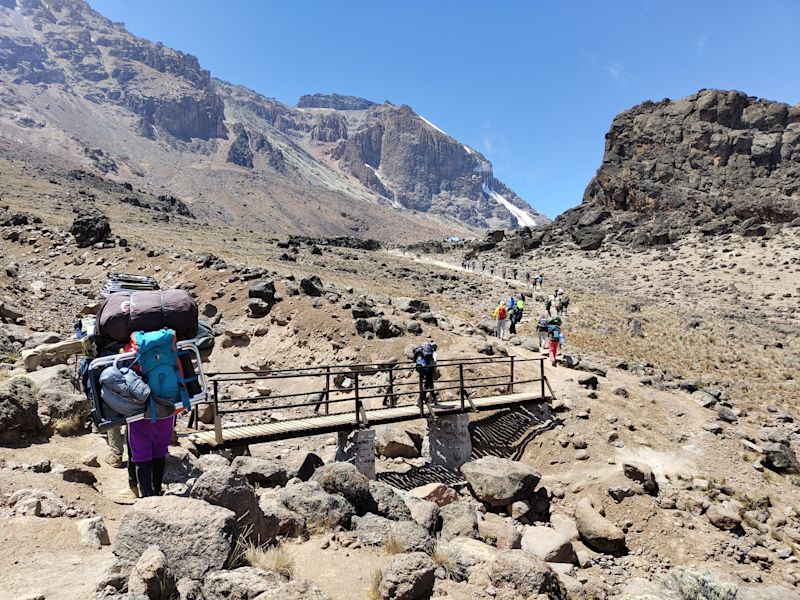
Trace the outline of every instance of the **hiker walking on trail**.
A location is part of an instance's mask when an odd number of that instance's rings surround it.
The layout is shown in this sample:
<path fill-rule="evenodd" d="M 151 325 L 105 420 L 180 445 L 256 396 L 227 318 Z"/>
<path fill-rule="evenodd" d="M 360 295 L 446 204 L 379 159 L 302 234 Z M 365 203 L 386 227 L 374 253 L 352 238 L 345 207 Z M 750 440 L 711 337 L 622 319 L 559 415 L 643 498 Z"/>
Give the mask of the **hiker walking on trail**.
<path fill-rule="evenodd" d="M 502 302 L 494 309 L 493 317 L 496 321 L 496 335 L 500 340 L 504 340 L 505 336 L 505 331 L 508 319 L 508 309 L 506 303 Z"/>
<path fill-rule="evenodd" d="M 524 306 L 524 298 L 519 298 L 521 299 L 517 299 L 514 305 L 511 309 L 509 318 L 510 324 L 509 333 L 516 335 L 516 325 L 521 322 L 523 316 Z"/>
<path fill-rule="evenodd" d="M 437 347 L 434 342 L 430 341 L 415 348 L 413 352 L 415 368 L 420 375 L 422 382 L 421 393 L 423 401 L 427 395 L 431 402 L 437 402 L 437 395 L 434 389 L 434 377 L 436 370 L 437 357 L 436 353 Z"/>
<path fill-rule="evenodd" d="M 513 268 L 512 271 L 513 275 L 513 279 L 516 280 L 517 280 L 518 269 L 517 268 Z"/>
<path fill-rule="evenodd" d="M 536 279 L 537 283 L 537 289 L 541 290 L 543 285 L 543 281 L 544 277 L 542 272 L 539 272 Z"/>
<path fill-rule="evenodd" d="M 558 317 L 553 317 L 548 320 L 547 330 L 547 334 L 549 346 L 549 356 L 553 367 L 557 367 L 557 361 L 556 357 L 561 341 L 561 319 Z"/>
<path fill-rule="evenodd" d="M 548 346 L 548 329 L 547 316 L 541 314 L 537 322 L 537 331 L 540 349 L 546 349 Z"/>

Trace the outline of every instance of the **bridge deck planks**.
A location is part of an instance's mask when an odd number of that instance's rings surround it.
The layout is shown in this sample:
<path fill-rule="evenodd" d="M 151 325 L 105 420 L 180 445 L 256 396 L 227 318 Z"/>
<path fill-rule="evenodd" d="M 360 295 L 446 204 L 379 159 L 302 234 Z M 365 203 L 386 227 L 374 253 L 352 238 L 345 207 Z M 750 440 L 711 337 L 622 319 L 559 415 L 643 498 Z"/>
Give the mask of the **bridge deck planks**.
<path fill-rule="evenodd" d="M 223 441 L 221 446 L 233 446 L 251 443 L 267 442 L 345 430 L 358 427 L 354 410 L 343 413 L 301 418 L 266 424 L 223 427 L 222 432 Z M 542 402 L 547 400 L 535 391 L 472 399 L 477 411 L 490 410 L 533 402 Z M 374 425 L 421 419 L 419 408 L 415 405 L 390 408 L 372 409 L 366 411 L 369 425 Z M 443 415 L 472 411 L 468 401 L 463 412 L 459 401 L 447 401 L 434 406 L 435 415 Z M 192 432 L 188 438 L 200 447 L 218 447 L 214 431 Z"/>

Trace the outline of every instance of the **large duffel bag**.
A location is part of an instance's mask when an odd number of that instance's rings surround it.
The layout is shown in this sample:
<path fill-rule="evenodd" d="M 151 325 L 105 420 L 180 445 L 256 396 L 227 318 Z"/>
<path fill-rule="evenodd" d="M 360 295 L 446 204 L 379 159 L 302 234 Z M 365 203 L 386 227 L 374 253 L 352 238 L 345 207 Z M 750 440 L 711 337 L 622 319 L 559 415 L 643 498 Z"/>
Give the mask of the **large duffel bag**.
<path fill-rule="evenodd" d="M 132 333 L 136 331 L 152 332 L 165 328 L 174 330 L 179 341 L 195 338 L 198 332 L 198 308 L 196 302 L 187 291 L 178 289 L 113 293 L 105 300 L 98 311 L 97 320 L 100 335 L 105 339 L 123 343 L 129 340 Z"/>

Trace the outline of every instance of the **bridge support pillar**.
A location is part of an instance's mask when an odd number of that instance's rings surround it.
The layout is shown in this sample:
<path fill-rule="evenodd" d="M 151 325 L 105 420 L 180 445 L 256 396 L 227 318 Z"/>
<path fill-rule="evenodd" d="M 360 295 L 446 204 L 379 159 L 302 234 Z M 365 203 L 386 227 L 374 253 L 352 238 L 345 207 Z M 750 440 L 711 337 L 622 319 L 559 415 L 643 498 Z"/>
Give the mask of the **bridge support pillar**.
<path fill-rule="evenodd" d="M 337 446 L 335 456 L 335 460 L 339 462 L 350 462 L 355 465 L 357 469 L 369 479 L 375 479 L 376 475 L 375 464 L 375 454 L 374 445 L 375 431 L 371 429 L 360 429 L 351 431 L 341 431 L 337 433 Z"/>
<path fill-rule="evenodd" d="M 449 469 L 456 470 L 471 459 L 472 449 L 471 438 L 469 430 L 469 416 L 465 414 L 455 414 L 453 415 L 439 416 L 435 419 L 428 419 L 428 441 L 431 464 L 445 467 Z"/>

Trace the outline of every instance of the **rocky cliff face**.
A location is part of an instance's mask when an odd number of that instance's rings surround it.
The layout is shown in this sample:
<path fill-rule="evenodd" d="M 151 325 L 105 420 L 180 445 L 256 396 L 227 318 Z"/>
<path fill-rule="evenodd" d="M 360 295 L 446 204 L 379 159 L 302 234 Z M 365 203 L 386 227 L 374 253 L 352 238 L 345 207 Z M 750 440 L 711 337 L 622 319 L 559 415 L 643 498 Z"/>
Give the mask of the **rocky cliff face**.
<path fill-rule="evenodd" d="M 491 164 L 483 155 L 459 142 L 434 126 L 405 105 L 398 107 L 388 103 L 369 110 L 360 126 L 334 149 L 332 156 L 340 161 L 342 167 L 355 175 L 365 186 L 388 198 L 397 205 L 419 211 L 442 214 L 480 228 L 545 224 L 549 220 L 534 211 L 512 191 L 493 177 Z M 496 198 L 501 195 L 506 204 Z"/>
<path fill-rule="evenodd" d="M 562 215 L 556 222 L 581 246 L 597 248 L 604 238 L 651 245 L 668 243 L 686 233 L 699 230 L 706 234 L 740 232 L 746 235 L 763 235 L 773 226 L 792 222 L 800 217 L 800 107 L 751 97 L 736 91 L 703 90 L 685 99 L 643 103 L 615 117 L 607 136 L 603 162 L 586 190 L 582 205 Z"/>
<path fill-rule="evenodd" d="M 340 95 L 335 93 L 331 94 L 318 94 L 300 96 L 298 103 L 298 108 L 323 108 L 339 110 L 365 110 L 376 106 L 375 103 L 360 97 Z"/>
<path fill-rule="evenodd" d="M 527 220 L 538 223 L 547 221 L 491 176 L 491 165 L 486 159 L 425 122 L 410 109 L 339 94 L 302 96 L 296 109 L 242 87 L 212 78 L 195 57 L 133 36 L 119 23 L 113 23 L 91 9 L 83 0 L 0 0 L 0 136 L 120 179 L 134 179 L 188 200 L 197 217 L 220 219 L 277 232 L 384 237 L 395 229 L 402 238 L 470 235 L 468 227 L 513 227 Z"/>

